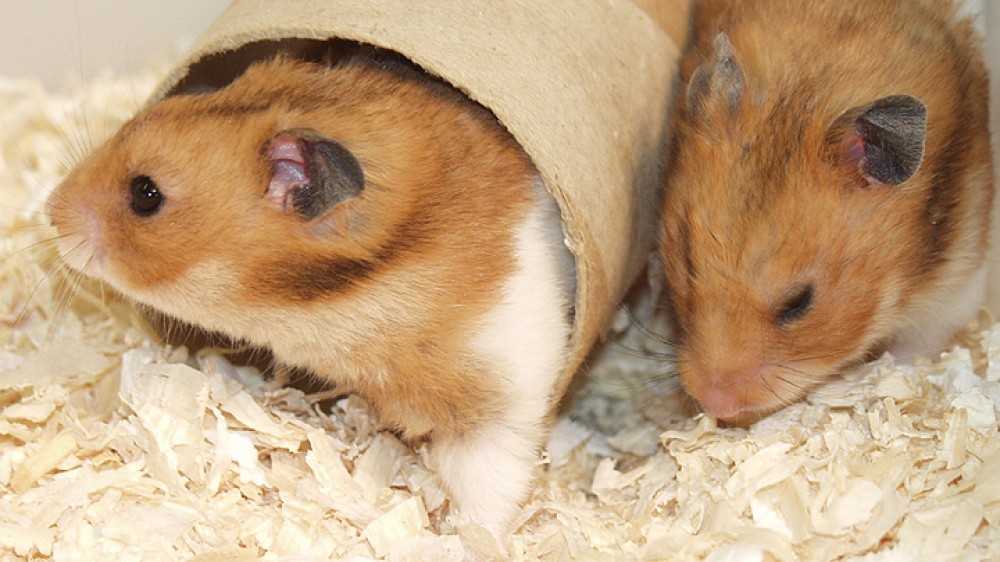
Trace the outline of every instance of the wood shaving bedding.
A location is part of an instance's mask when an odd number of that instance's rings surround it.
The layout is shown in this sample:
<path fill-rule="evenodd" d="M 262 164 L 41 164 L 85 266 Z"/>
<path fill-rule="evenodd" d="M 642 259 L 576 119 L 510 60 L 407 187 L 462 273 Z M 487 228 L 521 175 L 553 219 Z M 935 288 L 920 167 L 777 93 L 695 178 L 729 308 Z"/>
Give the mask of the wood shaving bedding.
<path fill-rule="evenodd" d="M 500 556 L 501 549 L 484 530 L 451 521 L 442 481 L 426 467 L 424 449 L 413 450 L 379 428 L 364 401 L 347 396 L 322 409 L 317 398 L 294 388 L 277 388 L 252 368 L 235 366 L 219 351 L 192 352 L 163 344 L 135 310 L 85 281 L 54 275 L 53 235 L 41 217 L 45 196 L 98 133 L 115 129 L 168 68 L 159 64 L 129 78 L 104 77 L 60 96 L 31 81 L 0 81 L 0 353 L 0 549 L 5 559 L 109 560 L 464 560 L 468 549 L 481 557 Z M 971 330 L 962 345 L 934 360 L 899 365 L 886 356 L 857 376 L 822 387 L 806 400 L 745 429 L 719 428 L 710 418 L 688 416 L 659 344 L 622 315 L 616 339 L 589 371 L 555 427 L 534 488 L 506 550 L 514 560 L 856 560 L 1000 560 L 1000 445 L 996 415 L 1000 399 L 1000 325 Z"/>

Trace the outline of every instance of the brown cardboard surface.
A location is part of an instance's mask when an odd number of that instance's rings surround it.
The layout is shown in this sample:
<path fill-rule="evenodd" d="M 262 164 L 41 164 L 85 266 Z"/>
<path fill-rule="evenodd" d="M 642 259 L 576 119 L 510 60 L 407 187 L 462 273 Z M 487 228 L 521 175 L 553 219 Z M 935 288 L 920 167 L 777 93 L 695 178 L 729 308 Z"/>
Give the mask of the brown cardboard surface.
<path fill-rule="evenodd" d="M 690 28 L 690 12 L 691 4 L 690 0 L 631 0 L 634 4 L 644 11 L 672 40 L 679 47 L 683 49 Z"/>
<path fill-rule="evenodd" d="M 662 30 L 686 30 L 686 0 L 643 0 L 643 8 L 624 0 L 575 1 L 567 0 L 528 1 L 450 0 L 293 0 L 277 3 L 264 0 L 236 0 L 200 39 L 185 62 L 163 84 L 154 100 L 182 81 L 191 67 L 209 56 L 263 40 L 342 38 L 393 49 L 462 90 L 495 113 L 534 161 L 562 213 L 566 243 L 576 258 L 578 293 L 572 351 L 559 394 L 604 328 L 610 314 L 644 263 L 654 238 L 660 149 L 674 66 L 680 45 Z M 674 8 L 685 25 L 667 26 Z"/>

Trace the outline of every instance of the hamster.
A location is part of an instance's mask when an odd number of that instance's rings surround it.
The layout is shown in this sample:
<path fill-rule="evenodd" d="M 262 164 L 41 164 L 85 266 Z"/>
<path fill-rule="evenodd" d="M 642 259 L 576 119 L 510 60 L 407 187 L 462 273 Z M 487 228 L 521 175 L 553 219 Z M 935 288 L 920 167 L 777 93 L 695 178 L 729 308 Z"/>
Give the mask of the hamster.
<path fill-rule="evenodd" d="M 887 351 L 904 358 L 940 351 L 981 308 L 986 280 L 985 262 L 993 191 L 988 124 L 988 79 L 970 20 L 961 20 L 951 2 L 878 0 L 708 0 L 695 3 L 692 41 L 681 63 L 682 91 L 675 106 L 662 207 L 660 253 L 675 326 L 677 372 L 684 387 L 709 415 L 743 424 L 804 397 L 811 388 Z"/>
<path fill-rule="evenodd" d="M 450 491 L 460 515 L 501 535 L 508 530 L 531 482 L 554 402 L 554 385 L 568 351 L 574 282 L 572 259 L 564 245 L 559 214 L 530 159 L 490 112 L 395 53 L 362 47 L 331 65 L 279 57 L 252 65 L 231 84 L 214 92 L 175 95 L 144 109 L 67 175 L 50 197 L 47 210 L 59 235 L 59 252 L 69 266 L 164 314 L 271 349 L 279 363 L 304 369 L 368 400 L 384 425 L 411 441 L 429 440 L 429 457 Z"/>

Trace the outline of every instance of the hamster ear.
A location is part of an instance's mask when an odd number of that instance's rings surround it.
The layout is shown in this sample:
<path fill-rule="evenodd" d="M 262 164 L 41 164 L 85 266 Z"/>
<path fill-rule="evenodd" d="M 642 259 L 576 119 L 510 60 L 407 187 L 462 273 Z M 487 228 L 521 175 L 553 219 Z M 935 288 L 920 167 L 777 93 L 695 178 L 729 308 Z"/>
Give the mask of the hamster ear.
<path fill-rule="evenodd" d="M 713 57 L 695 70 L 687 87 L 686 101 L 688 109 L 695 115 L 701 115 L 714 104 L 724 101 L 732 114 L 738 109 L 746 86 L 744 75 L 736 58 L 730 40 L 725 32 L 721 32 L 715 37 Z"/>
<path fill-rule="evenodd" d="M 352 153 L 340 143 L 332 139 L 322 137 L 311 131 L 294 130 L 283 132 L 270 141 L 267 151 L 271 165 L 271 176 L 267 193 L 276 209 L 282 212 L 293 213 L 305 221 L 313 221 L 345 202 L 358 198 L 364 189 L 365 181 L 363 169 Z"/>
<path fill-rule="evenodd" d="M 898 185 L 908 180 L 915 174 L 923 159 L 926 133 L 926 107 L 919 99 L 905 95 L 895 95 L 878 99 L 870 104 L 847 111 L 832 125 L 828 137 L 834 148 L 834 155 L 840 162 L 856 168 L 868 185 Z"/>

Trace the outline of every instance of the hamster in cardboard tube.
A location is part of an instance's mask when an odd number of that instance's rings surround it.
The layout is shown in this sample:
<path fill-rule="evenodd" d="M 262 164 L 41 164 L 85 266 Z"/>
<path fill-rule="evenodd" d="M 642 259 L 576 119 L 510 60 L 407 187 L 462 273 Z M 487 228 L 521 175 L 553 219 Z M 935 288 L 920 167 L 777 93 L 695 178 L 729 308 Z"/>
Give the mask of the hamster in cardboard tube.
<path fill-rule="evenodd" d="M 553 384 L 566 363 L 575 277 L 571 257 L 563 242 L 559 213 L 527 155 L 490 112 L 396 54 L 372 48 L 363 48 L 330 66 L 279 57 L 252 65 L 230 85 L 213 92 L 175 95 L 144 109 L 67 176 L 47 203 L 63 260 L 72 268 L 103 281 L 129 297 L 174 317 L 271 349 L 279 362 L 305 369 L 369 400 L 383 424 L 411 440 L 428 438 L 431 461 L 447 485 L 461 515 L 499 534 L 507 531 L 531 481 L 554 403 Z"/>
<path fill-rule="evenodd" d="M 681 63 L 682 91 L 675 109 L 662 212 L 660 253 L 676 332 L 677 368 L 682 384 L 709 415 L 744 423 L 802 398 L 810 388 L 886 351 L 905 358 L 941 350 L 976 314 L 983 302 L 993 183 L 988 124 L 988 81 L 971 22 L 960 18 L 951 2 L 876 0 L 708 0 L 695 3 L 693 40 Z"/>

